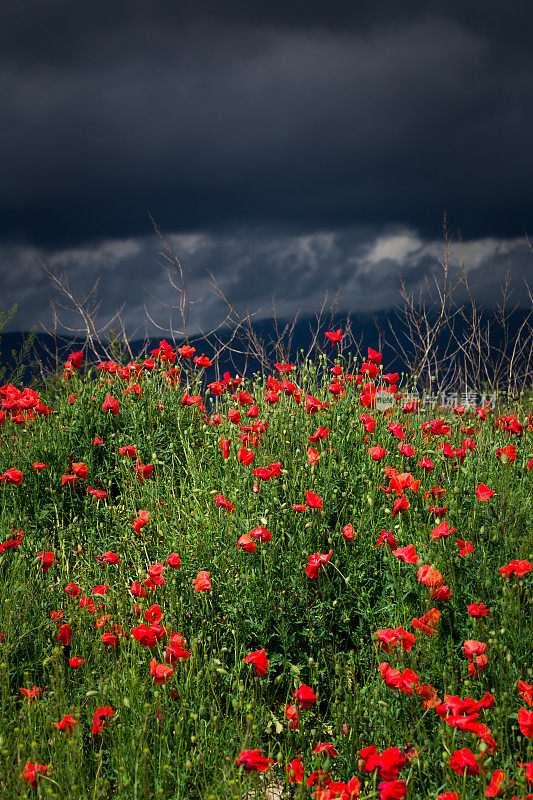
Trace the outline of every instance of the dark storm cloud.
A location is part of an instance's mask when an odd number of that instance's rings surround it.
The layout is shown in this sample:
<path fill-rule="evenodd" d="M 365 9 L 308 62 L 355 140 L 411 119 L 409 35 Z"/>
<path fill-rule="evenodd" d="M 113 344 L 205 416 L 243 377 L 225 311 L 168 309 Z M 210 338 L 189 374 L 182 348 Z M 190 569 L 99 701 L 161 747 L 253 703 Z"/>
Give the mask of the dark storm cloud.
<path fill-rule="evenodd" d="M 426 276 L 438 275 L 444 252 L 443 240 L 422 238 L 414 229 L 353 227 L 295 235 L 275 229 L 241 229 L 232 233 L 171 234 L 167 239 L 184 266 L 191 301 L 190 333 L 207 332 L 223 322 L 228 308 L 212 290 L 205 266 L 213 272 L 225 296 L 242 316 L 250 311 L 256 320 L 269 319 L 273 314 L 272 298 L 280 318 L 292 319 L 299 310 L 303 315 L 314 315 L 322 305 L 327 291 L 330 304 L 338 291 L 337 310 L 343 314 L 387 310 L 399 302 L 400 279 L 416 291 Z M 105 325 L 118 307 L 126 303 L 122 316 L 129 336 L 158 335 L 158 328 L 179 330 L 178 296 L 169 283 L 159 245 L 152 237 L 131 237 L 60 249 L 19 246 L 0 246 L 0 294 L 7 306 L 17 299 L 22 306 L 10 330 L 29 329 L 39 320 L 50 325 L 48 298 L 64 303 L 41 269 L 37 257 L 41 256 L 50 270 L 67 275 L 72 290 L 79 298 L 89 292 L 97 278 L 102 279 L 97 297 L 102 303 L 97 322 Z M 507 267 L 511 267 L 516 301 L 524 307 L 531 303 L 523 282 L 532 273 L 533 255 L 523 238 L 500 239 L 484 238 L 450 246 L 450 281 L 456 281 L 464 265 L 479 304 L 493 306 L 499 296 L 499 288 Z M 62 321 L 74 327 L 81 321 L 58 307 Z M 146 310 L 155 324 L 147 323 Z"/>
<path fill-rule="evenodd" d="M 222 237 L 245 226 L 266 226 L 282 237 L 359 226 L 407 226 L 430 238 L 438 236 L 444 210 L 467 237 L 519 237 L 530 224 L 533 163 L 530 157 L 533 106 L 528 101 L 532 79 L 531 12 L 527 5 L 428 2 L 336 3 L 166 3 L 47 3 L 34 1 L 5 8 L 0 33 L 0 87 L 4 123 L 0 131 L 0 234 L 4 241 L 58 250 L 92 240 L 143 236 L 149 232 L 148 209 L 170 230 Z"/>

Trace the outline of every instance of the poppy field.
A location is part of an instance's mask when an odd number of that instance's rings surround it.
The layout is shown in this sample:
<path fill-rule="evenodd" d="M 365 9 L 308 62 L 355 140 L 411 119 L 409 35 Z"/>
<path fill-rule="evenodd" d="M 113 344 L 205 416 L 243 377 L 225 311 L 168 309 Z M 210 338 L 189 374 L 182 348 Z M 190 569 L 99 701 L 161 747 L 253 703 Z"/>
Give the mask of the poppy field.
<path fill-rule="evenodd" d="M 165 341 L 145 359 L 125 364 L 92 361 L 81 351 L 69 356 L 59 388 L 48 394 L 8 383 L 0 387 L 0 798 L 28 798 L 206 800 L 273 797 L 357 800 L 533 798 L 533 408 L 524 396 L 471 407 L 422 407 L 400 375 L 387 373 L 380 353 L 370 347 L 362 365 L 337 352 L 342 330 L 326 333 L 327 353 L 298 367 L 283 363 L 250 381 L 217 373 L 209 358 L 188 345 L 175 349 Z"/>

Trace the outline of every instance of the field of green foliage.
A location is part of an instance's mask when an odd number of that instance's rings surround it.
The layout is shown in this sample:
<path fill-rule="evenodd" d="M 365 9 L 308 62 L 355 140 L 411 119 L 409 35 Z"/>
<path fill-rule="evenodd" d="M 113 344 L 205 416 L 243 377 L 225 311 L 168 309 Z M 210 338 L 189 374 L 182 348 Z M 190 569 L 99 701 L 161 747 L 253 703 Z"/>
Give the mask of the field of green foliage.
<path fill-rule="evenodd" d="M 215 382 L 210 359 L 186 346 L 175 351 L 165 342 L 140 364 L 88 363 L 82 352 L 70 354 L 59 390 L 53 396 L 9 384 L 0 387 L 0 798 L 34 797 L 79 800 L 216 800 L 230 798 L 315 798 L 319 800 L 533 798 L 533 407 L 520 399 L 493 407 L 421 407 L 371 347 L 364 365 L 336 356 L 339 331 L 329 333 L 328 356 L 297 369 L 285 364 L 249 383 L 227 374 Z"/>

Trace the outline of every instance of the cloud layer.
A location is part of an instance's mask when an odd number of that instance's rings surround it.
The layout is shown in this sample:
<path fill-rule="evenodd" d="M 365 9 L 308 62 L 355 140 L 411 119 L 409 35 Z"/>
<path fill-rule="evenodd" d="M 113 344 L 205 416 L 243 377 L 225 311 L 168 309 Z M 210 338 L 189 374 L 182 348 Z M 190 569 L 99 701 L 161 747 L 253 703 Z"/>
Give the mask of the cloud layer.
<path fill-rule="evenodd" d="M 168 298 L 165 272 L 155 265 L 157 255 L 148 212 L 168 231 L 191 276 L 192 295 L 206 298 L 192 309 L 194 325 L 207 329 L 222 316 L 222 306 L 211 296 L 204 266 L 209 266 L 238 307 L 270 316 L 272 294 L 284 316 L 317 311 L 326 290 L 332 295 L 340 288 L 342 308 L 353 311 L 389 308 L 398 298 L 399 275 L 415 288 L 442 255 L 441 224 L 446 211 L 451 231 L 464 235 L 463 249 L 475 273 L 485 270 L 476 290 L 481 302 L 489 304 L 510 262 L 518 288 L 532 261 L 522 237 L 531 230 L 533 107 L 528 101 L 533 75 L 533 50 L 529 44 L 533 12 L 528 4 L 431 0 L 335 3 L 273 1 L 262 5 L 236 0 L 129 2 L 95 0 L 89 4 L 28 0 L 23 4 L 9 4 L 0 13 L 0 91 L 4 121 L 0 129 L 0 310 L 15 300 L 23 306 L 17 321 L 25 327 L 46 316 L 47 285 L 37 259 L 66 272 L 73 287 L 83 293 L 101 275 L 103 316 L 125 301 L 128 329 L 144 319 L 144 304 L 159 323 L 165 314 L 148 293 Z M 525 304 L 527 295 L 519 288 L 517 298 Z"/>
<path fill-rule="evenodd" d="M 529 224 L 533 163 L 529 156 L 533 127 L 533 112 L 526 102 L 532 77 L 533 51 L 526 44 L 524 26 L 533 15 L 524 8 L 502 13 L 501 4 L 484 4 L 478 16 L 457 3 L 424 2 L 339 4 L 334 13 L 317 4 L 271 4 L 260 10 L 242 3 L 217 4 L 133 3 L 126 18 L 117 0 L 85 6 L 56 0 L 48 5 L 36 1 L 8 9 L 0 35 L 0 82 L 5 123 L 0 132 L 0 151 L 4 157 L 0 195 L 0 234 L 6 240 L 56 246 L 98 238 L 147 234 L 147 209 L 170 231 L 216 230 L 243 225 L 270 225 L 298 232 L 358 225 L 404 225 L 438 237 L 443 211 L 466 237 L 521 235 Z"/>
<path fill-rule="evenodd" d="M 276 229 L 244 229 L 228 234 L 169 234 L 168 242 L 183 268 L 191 301 L 189 326 L 192 333 L 205 332 L 220 324 L 229 309 L 213 290 L 207 268 L 213 273 L 224 294 L 241 315 L 252 312 L 257 320 L 272 317 L 274 300 L 278 316 L 291 320 L 297 312 L 315 314 L 328 294 L 330 303 L 338 294 L 337 307 L 340 312 L 353 313 L 387 310 L 400 301 L 400 281 L 415 292 L 427 277 L 439 276 L 444 255 L 443 239 L 425 239 L 413 228 L 374 230 L 362 227 L 297 235 L 281 233 Z M 178 309 L 179 297 L 169 284 L 168 275 L 179 278 L 161 251 L 161 243 L 153 236 L 144 238 L 110 239 L 89 245 L 44 250 L 26 246 L 5 246 L 0 249 L 1 278 L 0 292 L 7 305 L 18 300 L 22 308 L 10 329 L 30 328 L 39 320 L 50 326 L 49 299 L 65 303 L 38 262 L 41 258 L 51 272 L 66 275 L 73 293 L 80 298 L 86 295 L 99 277 L 100 283 L 96 297 L 102 302 L 97 320 L 102 325 L 124 304 L 122 316 L 129 334 L 144 335 L 147 313 L 158 326 L 177 331 L 181 326 Z M 456 280 L 464 266 L 478 303 L 487 307 L 494 304 L 506 269 L 511 270 L 515 301 L 525 308 L 531 303 L 523 283 L 532 274 L 533 256 L 523 237 L 504 239 L 486 238 L 451 244 L 449 252 L 451 279 Z M 69 324 L 76 324 L 73 316 L 61 310 L 61 318 Z M 157 328 L 149 322 L 147 331 L 157 336 Z M 457 299 L 465 295 L 459 289 Z"/>

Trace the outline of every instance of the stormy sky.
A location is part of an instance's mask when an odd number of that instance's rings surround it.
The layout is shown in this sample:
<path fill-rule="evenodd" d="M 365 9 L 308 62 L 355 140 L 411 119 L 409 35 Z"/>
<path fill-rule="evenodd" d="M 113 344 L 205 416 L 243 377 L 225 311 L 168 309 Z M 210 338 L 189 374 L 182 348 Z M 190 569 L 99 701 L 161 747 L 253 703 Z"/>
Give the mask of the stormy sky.
<path fill-rule="evenodd" d="M 82 3 L 29 0 L 3 6 L 0 16 L 0 312 L 16 301 L 21 306 L 11 330 L 50 320 L 49 299 L 58 296 L 40 264 L 66 277 L 73 292 L 82 297 L 99 277 L 100 322 L 125 302 L 123 316 L 128 331 L 144 326 L 147 311 L 158 325 L 180 327 L 171 306 L 175 303 L 149 213 L 158 221 L 189 279 L 192 329 L 207 330 L 223 318 L 224 306 L 210 289 L 206 266 L 239 311 L 270 317 L 273 295 L 280 315 L 317 312 L 325 295 L 339 294 L 339 311 L 387 310 L 397 301 L 400 279 L 413 287 L 436 269 L 443 252 L 442 226 L 445 213 L 454 242 L 451 253 L 454 270 L 465 264 L 480 302 L 490 306 L 507 269 L 511 270 L 518 303 L 529 304 L 522 280 L 533 277 L 533 256 L 524 235 L 533 236 L 533 83 L 532 12 L 531 4 L 445 0 L 361 2 L 247 2 L 139 0 Z"/>

